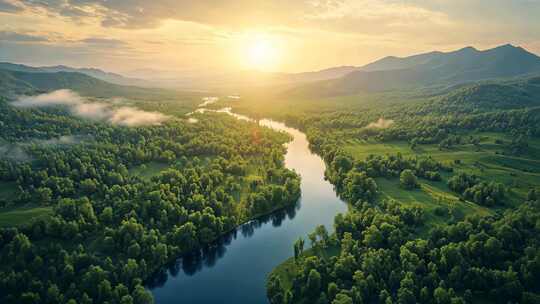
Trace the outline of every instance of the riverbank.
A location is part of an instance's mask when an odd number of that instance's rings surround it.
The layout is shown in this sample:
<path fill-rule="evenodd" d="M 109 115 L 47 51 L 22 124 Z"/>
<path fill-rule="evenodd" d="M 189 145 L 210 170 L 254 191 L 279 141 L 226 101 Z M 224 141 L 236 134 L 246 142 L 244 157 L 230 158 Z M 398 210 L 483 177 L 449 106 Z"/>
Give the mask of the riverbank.
<path fill-rule="evenodd" d="M 321 224 L 332 230 L 334 215 L 347 211 L 347 206 L 336 196 L 332 186 L 324 178 L 325 165 L 322 159 L 311 151 L 305 134 L 282 123 L 269 120 L 261 120 L 260 124 L 291 135 L 294 139 L 286 145 L 285 166 L 299 174 L 301 178 L 301 197 L 295 210 L 270 216 L 264 220 L 259 220 L 239 227 L 225 240 L 210 250 L 190 259 L 181 259 L 161 277 L 159 284 L 150 289 L 157 303 L 175 303 L 179 302 L 196 303 L 268 303 L 266 296 L 266 279 L 271 270 L 293 254 L 292 245 L 299 237 L 304 237 L 316 227 Z M 228 111 L 231 116 L 235 113 Z"/>

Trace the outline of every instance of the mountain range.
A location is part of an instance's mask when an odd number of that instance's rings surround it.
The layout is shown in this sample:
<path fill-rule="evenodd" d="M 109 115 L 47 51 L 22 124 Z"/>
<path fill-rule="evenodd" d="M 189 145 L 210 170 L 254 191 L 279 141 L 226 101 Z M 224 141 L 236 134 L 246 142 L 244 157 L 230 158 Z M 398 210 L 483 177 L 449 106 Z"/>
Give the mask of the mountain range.
<path fill-rule="evenodd" d="M 452 52 L 433 52 L 401 58 L 395 57 L 387 57 L 364 66 L 340 78 L 309 84 L 292 89 L 289 93 L 304 94 L 316 94 L 320 96 L 327 96 L 350 95 L 365 91 L 381 91 L 429 87 L 439 87 L 452 86 L 464 83 L 540 75 L 540 57 L 525 50 L 525 49 L 508 44 L 487 50 L 478 50 L 472 47 L 468 47 Z"/>
<path fill-rule="evenodd" d="M 219 89 L 230 92 L 234 89 L 265 87 L 272 88 L 290 96 L 316 97 L 350 95 L 366 92 L 426 88 L 447 88 L 467 83 L 499 79 L 508 79 L 540 75 L 540 57 L 521 48 L 508 44 L 487 50 L 479 50 L 469 47 L 450 52 L 432 52 L 406 57 L 386 57 L 361 67 L 349 66 L 336 67 L 313 72 L 299 73 L 269 73 L 245 71 L 232 75 L 225 73 L 215 73 L 211 76 L 198 76 L 192 79 L 187 76 L 179 80 L 170 80 L 165 87 L 173 87 L 177 89 Z M 134 87 L 160 87 L 159 83 L 150 79 L 133 78 L 92 68 L 74 68 L 65 66 L 33 67 L 5 62 L 0 64 L 0 87 L 12 94 L 23 94 L 37 90 L 45 91 L 61 88 L 69 88 L 84 93 L 109 95 L 148 90 Z"/>

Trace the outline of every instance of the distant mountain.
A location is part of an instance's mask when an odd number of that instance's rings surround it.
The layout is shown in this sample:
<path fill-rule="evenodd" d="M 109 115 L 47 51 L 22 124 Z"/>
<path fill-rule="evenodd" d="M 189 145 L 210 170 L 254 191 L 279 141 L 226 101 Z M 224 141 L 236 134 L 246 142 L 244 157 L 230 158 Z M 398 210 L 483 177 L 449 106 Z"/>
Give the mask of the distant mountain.
<path fill-rule="evenodd" d="M 152 88 L 193 89 L 198 90 L 225 89 L 236 89 L 248 86 L 256 86 L 291 85 L 323 80 L 327 80 L 339 78 L 351 72 L 358 70 L 358 67 L 348 66 L 334 67 L 317 71 L 298 73 L 278 73 L 254 71 L 224 72 L 209 70 L 196 70 L 174 71 L 147 69 L 139 69 L 129 72 L 130 77 L 93 68 L 77 68 L 61 65 L 36 67 L 5 62 L 0 62 L 0 70 L 33 73 L 46 73 L 67 72 L 84 74 L 114 84 Z"/>
<path fill-rule="evenodd" d="M 151 85 L 146 81 L 141 79 L 125 77 L 119 74 L 108 72 L 94 68 L 74 68 L 62 65 L 52 66 L 34 67 L 20 64 L 16 64 L 5 62 L 0 62 L 0 69 L 5 70 L 21 72 L 38 73 L 45 73 L 66 72 L 79 73 L 115 84 L 124 85 L 133 85 L 146 87 Z"/>
<path fill-rule="evenodd" d="M 435 58 L 442 57 L 445 53 L 436 51 L 432 52 L 405 57 L 388 56 L 374 62 L 368 64 L 357 69 L 366 72 L 374 71 L 397 70 L 411 68 L 429 63 L 429 61 Z M 467 51 L 470 47 L 462 49 Z"/>
<path fill-rule="evenodd" d="M 321 70 L 317 71 L 297 73 L 283 73 L 273 74 L 277 78 L 281 78 L 285 81 L 294 82 L 307 82 L 325 80 L 334 79 L 342 77 L 352 72 L 359 70 L 359 67 L 351 66 L 341 66 L 339 67 L 334 67 Z"/>
<path fill-rule="evenodd" d="M 204 70 L 195 69 L 178 71 L 174 71 L 147 69 L 139 69 L 128 72 L 128 75 L 144 79 L 148 79 L 147 82 L 152 84 L 157 87 L 187 88 L 201 90 L 236 91 L 241 90 L 247 87 L 266 87 L 280 85 L 293 85 L 323 80 L 327 80 L 339 78 L 351 72 L 358 70 L 358 67 L 350 66 L 341 66 L 315 71 L 296 73 L 286 73 L 268 72 L 252 70 L 232 71 L 220 71 L 212 69 Z"/>
<path fill-rule="evenodd" d="M 311 93 L 325 96 L 346 95 L 353 94 L 364 91 L 379 91 L 427 87 L 448 86 L 471 82 L 494 79 L 503 79 L 536 75 L 540 73 L 540 58 L 522 48 L 509 45 L 505 45 L 482 51 L 469 47 L 451 52 L 432 52 L 403 58 L 393 57 L 387 57 L 362 67 L 338 79 L 309 85 L 292 90 L 302 94 Z"/>
<path fill-rule="evenodd" d="M 61 89 L 70 89 L 86 96 L 98 97 L 102 97 L 106 98 L 120 96 L 132 98 L 151 98 L 163 96 L 165 98 L 171 98 L 180 93 L 174 91 L 162 89 L 143 88 L 134 86 L 127 86 L 110 83 L 78 72 L 45 72 L 41 71 L 35 72 L 7 70 L 0 68 L 0 96 L 8 97 L 12 98 L 18 95 L 28 95 Z"/>

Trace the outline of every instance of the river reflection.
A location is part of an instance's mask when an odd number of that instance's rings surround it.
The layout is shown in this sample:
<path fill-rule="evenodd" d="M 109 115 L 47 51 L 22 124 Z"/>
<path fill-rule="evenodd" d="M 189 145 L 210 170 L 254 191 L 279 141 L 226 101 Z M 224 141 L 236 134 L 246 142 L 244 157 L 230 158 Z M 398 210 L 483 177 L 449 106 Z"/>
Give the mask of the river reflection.
<path fill-rule="evenodd" d="M 324 179 L 325 164 L 321 158 L 310 151 L 306 135 L 298 130 L 286 126 L 282 123 L 269 120 L 262 120 L 257 123 L 264 126 L 289 133 L 294 139 L 287 145 L 287 152 L 285 156 L 285 164 L 287 168 L 294 170 L 301 176 L 301 185 L 302 197 L 296 205 L 245 224 L 219 239 L 212 245 L 182 257 L 154 277 L 147 285 L 158 304 L 181 303 L 267 303 L 265 285 L 267 276 L 274 267 L 293 255 L 292 247 L 295 240 L 308 234 L 318 225 L 323 224 L 329 231 L 333 231 L 333 219 L 336 214 L 346 212 L 347 206 L 337 197 L 331 184 Z M 208 110 L 200 108 L 197 113 L 208 111 L 225 113 L 242 120 L 255 121 L 247 117 L 233 113 L 230 108 L 218 110 Z"/>
<path fill-rule="evenodd" d="M 248 239 L 254 235 L 259 228 L 266 224 L 271 223 L 272 227 L 280 227 L 285 220 L 293 220 L 296 215 L 296 211 L 300 208 L 300 201 L 295 205 L 275 212 L 269 215 L 265 215 L 255 220 L 250 221 L 238 227 L 229 233 L 224 235 L 210 245 L 185 255 L 166 267 L 160 272 L 155 275 L 146 285 L 151 289 L 161 287 L 166 283 L 170 276 L 174 278 L 181 272 L 190 277 L 194 275 L 205 267 L 212 267 L 216 264 L 218 260 L 224 256 L 227 250 L 227 246 L 231 244 L 240 234 L 243 238 Z"/>

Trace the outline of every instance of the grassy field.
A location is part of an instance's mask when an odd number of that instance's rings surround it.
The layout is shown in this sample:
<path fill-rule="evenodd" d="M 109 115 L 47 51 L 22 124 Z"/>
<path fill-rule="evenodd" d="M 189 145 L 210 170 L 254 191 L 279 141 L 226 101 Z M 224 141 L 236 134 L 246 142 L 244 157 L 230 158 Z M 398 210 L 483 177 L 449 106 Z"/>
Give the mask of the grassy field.
<path fill-rule="evenodd" d="M 476 146 L 469 144 L 457 146 L 450 149 L 439 150 L 438 145 L 420 145 L 413 151 L 406 142 L 375 143 L 356 140 L 350 140 L 344 149 L 349 152 L 357 159 L 364 159 L 370 154 L 395 154 L 399 152 L 405 156 L 430 156 L 439 161 L 451 164 L 457 172 L 462 171 L 475 174 L 487 180 L 499 182 L 513 189 L 522 199 L 531 188 L 540 186 L 540 139 L 529 140 L 529 148 L 526 154 L 518 156 L 507 155 L 501 154 L 507 152 L 504 144 L 496 144 L 494 140 L 501 140 L 505 143 L 509 143 L 511 139 L 509 135 L 490 133 L 477 133 L 472 135 L 481 138 L 480 144 Z M 461 164 L 454 164 L 454 160 L 459 160 Z"/>
<path fill-rule="evenodd" d="M 18 207 L 16 208 L 10 208 L 0 209 L 0 227 L 18 227 L 30 222 L 31 220 L 47 216 L 52 214 L 52 207 Z"/>
<path fill-rule="evenodd" d="M 481 139 L 479 145 L 466 144 L 447 149 L 440 150 L 438 145 L 419 145 L 416 149 L 412 150 L 407 142 L 391 142 L 387 143 L 369 142 L 358 140 L 349 140 L 345 149 L 357 159 L 365 159 L 369 154 L 383 155 L 400 153 L 405 156 L 431 157 L 444 163 L 451 164 L 454 169 L 454 173 L 444 173 L 442 182 L 432 182 L 420 178 L 421 189 L 410 191 L 403 190 L 399 185 L 399 179 L 376 178 L 381 193 L 380 197 L 384 199 L 393 199 L 403 204 L 420 206 L 425 209 L 427 228 L 436 225 L 442 224 L 451 220 L 459 220 L 470 214 L 488 215 L 501 208 L 514 207 L 522 202 L 530 188 L 540 189 L 540 139 L 530 140 L 527 153 L 519 156 L 508 155 L 506 148 L 511 139 L 508 135 L 493 133 L 476 133 L 472 135 Z M 452 175 L 459 172 L 465 172 L 475 174 L 485 180 L 502 183 L 511 189 L 504 206 L 490 209 L 462 199 L 448 188 L 447 181 Z M 448 215 L 436 215 L 435 211 L 442 208 L 449 210 Z M 504 142 L 497 145 L 496 140 Z M 459 163 L 454 162 L 459 159 Z"/>
<path fill-rule="evenodd" d="M 425 213 L 425 225 L 418 231 L 420 235 L 424 235 L 434 226 L 462 219 L 468 215 L 472 214 L 489 215 L 493 213 L 491 209 L 481 206 L 469 201 L 461 200 L 457 194 L 450 191 L 447 187 L 445 181 L 435 182 L 420 179 L 420 188 L 413 190 L 406 190 L 401 187 L 398 178 L 393 179 L 377 178 L 376 181 L 379 187 L 381 199 L 391 199 L 408 206 L 418 206 L 423 208 Z M 441 210 L 445 212 L 440 214 Z"/>
<path fill-rule="evenodd" d="M 18 190 L 17 185 L 15 182 L 0 182 L 0 200 L 9 200 L 15 197 L 17 193 Z"/>

